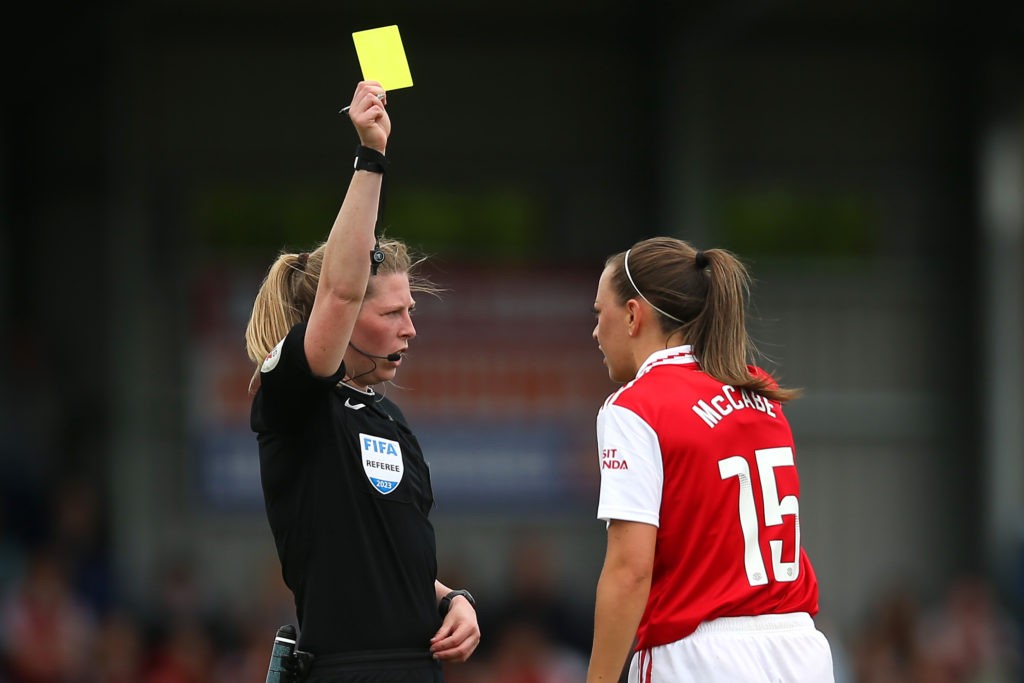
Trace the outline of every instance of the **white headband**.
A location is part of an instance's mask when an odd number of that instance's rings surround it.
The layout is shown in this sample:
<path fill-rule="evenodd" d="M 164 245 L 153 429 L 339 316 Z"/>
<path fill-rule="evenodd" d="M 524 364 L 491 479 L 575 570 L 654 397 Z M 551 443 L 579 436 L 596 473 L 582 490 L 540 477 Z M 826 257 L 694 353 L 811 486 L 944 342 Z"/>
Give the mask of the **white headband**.
<path fill-rule="evenodd" d="M 639 289 L 635 283 L 631 275 L 628 264 L 628 259 L 631 249 L 626 250 L 624 260 L 624 266 L 625 272 L 630 283 L 639 296 L 651 306 L 655 310 L 662 315 L 682 324 L 686 324 L 682 320 L 664 311 L 653 304 Z"/>

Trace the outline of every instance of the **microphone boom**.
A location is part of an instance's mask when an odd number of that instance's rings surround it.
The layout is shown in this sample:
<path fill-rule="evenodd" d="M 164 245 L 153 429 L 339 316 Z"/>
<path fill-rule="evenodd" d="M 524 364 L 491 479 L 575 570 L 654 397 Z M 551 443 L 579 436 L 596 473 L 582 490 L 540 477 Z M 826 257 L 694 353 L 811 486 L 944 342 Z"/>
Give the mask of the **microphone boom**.
<path fill-rule="evenodd" d="M 355 345 L 350 342 L 349 345 L 357 352 L 369 358 L 378 359 L 382 359 L 391 362 L 396 362 L 402 359 L 402 353 L 393 353 L 386 355 L 378 355 L 367 353 Z"/>

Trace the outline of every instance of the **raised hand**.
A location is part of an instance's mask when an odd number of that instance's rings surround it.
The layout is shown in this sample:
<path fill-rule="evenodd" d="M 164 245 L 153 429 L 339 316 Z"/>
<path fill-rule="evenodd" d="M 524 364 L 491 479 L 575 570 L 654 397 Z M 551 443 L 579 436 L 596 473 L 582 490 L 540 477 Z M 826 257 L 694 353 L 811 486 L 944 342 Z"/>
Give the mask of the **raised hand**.
<path fill-rule="evenodd" d="M 391 130 L 391 121 L 385 108 L 386 102 L 386 93 L 378 81 L 362 81 L 357 84 L 348 112 L 349 117 L 356 129 L 362 145 L 384 153 Z"/>

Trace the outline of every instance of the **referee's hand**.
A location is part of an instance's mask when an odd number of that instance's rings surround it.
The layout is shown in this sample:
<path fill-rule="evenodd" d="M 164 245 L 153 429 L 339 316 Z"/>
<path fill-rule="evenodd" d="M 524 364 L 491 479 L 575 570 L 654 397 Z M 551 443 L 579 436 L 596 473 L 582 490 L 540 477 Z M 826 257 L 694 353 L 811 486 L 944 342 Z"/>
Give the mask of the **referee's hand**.
<path fill-rule="evenodd" d="M 457 597 L 452 601 L 451 606 L 438 631 L 431 639 L 430 649 L 435 659 L 450 662 L 464 662 L 472 655 L 480 641 L 480 631 L 477 621 L 476 609 L 465 599 Z"/>
<path fill-rule="evenodd" d="M 386 93 L 380 83 L 376 81 L 360 81 L 357 85 L 348 112 L 349 117 L 357 131 L 361 144 L 384 153 L 391 130 L 391 122 L 385 107 L 386 103 Z"/>

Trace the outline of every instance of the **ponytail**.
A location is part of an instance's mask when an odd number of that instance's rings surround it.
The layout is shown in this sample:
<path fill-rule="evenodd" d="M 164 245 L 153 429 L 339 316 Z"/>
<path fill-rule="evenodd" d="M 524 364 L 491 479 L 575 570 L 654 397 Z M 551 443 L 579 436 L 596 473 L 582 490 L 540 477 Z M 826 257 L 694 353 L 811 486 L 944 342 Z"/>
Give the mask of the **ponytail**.
<path fill-rule="evenodd" d="M 283 339 L 294 325 L 308 318 L 314 301 L 323 254 L 323 246 L 310 253 L 297 254 L 291 253 L 282 253 L 270 267 L 254 301 L 252 312 L 245 332 L 246 350 L 250 360 L 260 365 L 274 347 Z"/>
<path fill-rule="evenodd" d="M 800 390 L 780 388 L 768 374 L 753 375 L 748 363 L 753 365 L 756 349 L 746 330 L 746 306 L 749 296 L 750 278 L 745 266 L 731 252 L 721 249 L 698 251 L 686 242 L 674 238 L 661 237 L 640 241 L 628 251 L 611 257 L 606 264 L 614 269 L 612 284 L 622 302 L 637 295 L 646 300 L 656 312 L 666 338 L 678 333 L 690 345 L 702 370 L 722 383 L 756 392 L 770 399 L 784 402 L 799 396 Z"/>

